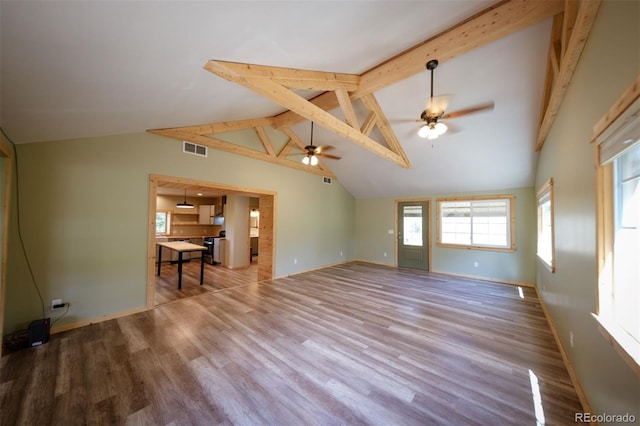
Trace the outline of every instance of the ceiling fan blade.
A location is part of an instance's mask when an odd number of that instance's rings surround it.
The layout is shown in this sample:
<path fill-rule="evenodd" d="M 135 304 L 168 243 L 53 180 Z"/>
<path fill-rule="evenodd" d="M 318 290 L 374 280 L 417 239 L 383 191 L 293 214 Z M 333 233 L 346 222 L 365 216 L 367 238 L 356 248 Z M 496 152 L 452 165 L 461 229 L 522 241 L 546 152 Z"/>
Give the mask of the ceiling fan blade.
<path fill-rule="evenodd" d="M 337 160 L 341 159 L 341 157 L 330 154 L 320 153 L 315 154 L 319 157 L 324 158 Z"/>
<path fill-rule="evenodd" d="M 329 145 L 324 145 L 326 146 L 321 146 L 315 147 L 315 153 L 318 154 L 319 154 L 325 151 L 332 150 L 334 149 L 334 147 Z"/>
<path fill-rule="evenodd" d="M 457 118 L 465 115 L 483 111 L 488 110 L 492 110 L 494 107 L 494 102 L 490 102 L 485 104 L 465 109 L 456 111 L 449 113 L 443 115 L 442 118 L 445 119 Z"/>
<path fill-rule="evenodd" d="M 449 95 L 440 95 L 442 96 L 437 96 L 430 98 L 427 102 L 425 110 L 427 111 L 429 115 L 434 116 L 438 116 L 444 113 L 449 105 L 450 97 Z"/>

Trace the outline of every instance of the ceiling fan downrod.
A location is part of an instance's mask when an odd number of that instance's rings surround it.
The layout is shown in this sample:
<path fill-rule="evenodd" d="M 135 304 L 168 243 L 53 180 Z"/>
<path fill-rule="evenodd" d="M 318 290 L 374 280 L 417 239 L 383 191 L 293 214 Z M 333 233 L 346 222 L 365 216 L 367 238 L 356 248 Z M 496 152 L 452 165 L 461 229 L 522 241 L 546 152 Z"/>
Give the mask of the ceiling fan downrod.
<path fill-rule="evenodd" d="M 431 79 L 430 83 L 431 91 L 430 96 L 432 100 L 433 97 L 433 89 L 434 83 L 433 85 L 434 77 L 434 72 L 433 72 L 438 65 L 438 60 L 434 59 L 432 59 L 426 63 L 426 67 L 431 73 L 430 79 Z"/>

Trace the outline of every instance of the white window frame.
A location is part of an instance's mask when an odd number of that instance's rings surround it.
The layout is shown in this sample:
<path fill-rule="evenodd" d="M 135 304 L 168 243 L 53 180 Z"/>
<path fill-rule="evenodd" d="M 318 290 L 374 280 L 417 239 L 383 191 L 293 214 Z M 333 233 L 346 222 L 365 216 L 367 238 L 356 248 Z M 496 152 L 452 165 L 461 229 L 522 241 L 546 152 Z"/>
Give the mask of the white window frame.
<path fill-rule="evenodd" d="M 640 92 L 632 86 L 611 108 L 595 127 L 593 140 L 597 143 L 596 173 L 597 179 L 597 206 L 598 306 L 594 316 L 603 335 L 638 376 L 640 376 L 640 340 L 627 330 L 638 324 L 626 324 L 627 318 L 619 316 L 616 301 L 629 299 L 629 294 L 620 292 L 616 284 L 616 265 L 620 256 L 630 256 L 633 263 L 638 254 L 626 249 L 616 249 L 616 238 L 618 234 L 617 217 L 619 213 L 616 192 L 618 188 L 615 161 L 626 153 L 640 145 Z M 621 287 L 625 292 L 629 292 L 629 288 Z"/>
<path fill-rule="evenodd" d="M 443 247 L 472 249 L 477 250 L 502 251 L 513 252 L 516 248 L 515 221 L 515 195 L 492 195 L 490 196 L 477 196 L 455 197 L 440 198 L 436 200 L 437 216 L 437 238 L 436 245 Z M 443 233 L 444 229 L 443 218 L 443 207 L 451 207 L 446 204 L 455 203 L 468 203 L 470 207 L 470 218 L 473 219 L 473 205 L 478 204 L 497 201 L 506 201 L 508 212 L 505 217 L 506 225 L 506 233 L 507 241 L 505 245 L 493 245 L 473 242 L 474 231 L 473 230 L 473 220 L 471 220 L 470 236 L 471 240 L 471 244 L 462 244 L 447 242 L 443 242 Z"/>
<path fill-rule="evenodd" d="M 166 225 L 165 228 L 165 232 L 162 232 L 158 233 L 157 230 L 157 219 L 155 223 L 156 229 L 156 235 L 168 235 L 170 234 L 171 226 L 171 212 L 166 210 L 157 210 L 156 213 L 156 218 L 158 214 L 165 214 L 165 221 Z"/>
<path fill-rule="evenodd" d="M 553 179 L 551 178 L 541 186 L 537 193 L 537 249 L 536 253 L 538 258 L 545 267 L 551 272 L 555 272 L 555 251 L 554 208 L 553 185 Z M 548 217 L 544 211 L 548 208 L 549 212 Z"/>

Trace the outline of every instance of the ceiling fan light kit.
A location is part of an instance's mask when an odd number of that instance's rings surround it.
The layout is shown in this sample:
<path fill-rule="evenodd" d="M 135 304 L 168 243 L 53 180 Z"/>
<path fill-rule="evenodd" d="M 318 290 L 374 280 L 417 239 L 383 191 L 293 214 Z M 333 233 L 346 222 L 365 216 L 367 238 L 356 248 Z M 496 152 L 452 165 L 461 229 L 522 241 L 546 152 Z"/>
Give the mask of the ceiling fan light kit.
<path fill-rule="evenodd" d="M 418 131 L 418 136 L 422 138 L 433 140 L 444 134 L 448 130 L 448 126 L 438 120 L 455 118 L 469 114 L 486 110 L 493 109 L 495 103 L 491 102 L 486 104 L 463 110 L 445 114 L 445 110 L 448 103 L 448 96 L 442 96 L 434 97 L 433 93 L 434 83 L 434 71 L 438 65 L 438 60 L 433 59 L 426 62 L 426 67 L 430 72 L 430 97 L 427 103 L 425 110 L 421 113 L 419 121 L 425 122 Z"/>
<path fill-rule="evenodd" d="M 313 146 L 313 130 L 314 124 L 312 120 L 311 124 L 311 128 L 310 145 L 304 146 L 305 155 L 302 159 L 302 163 L 306 165 L 314 166 L 318 165 L 318 157 L 320 157 L 339 160 L 342 157 L 335 156 L 330 154 L 326 154 L 324 151 L 335 149 L 331 146 Z"/>
<path fill-rule="evenodd" d="M 438 122 L 430 122 L 432 123 L 425 124 L 419 129 L 418 134 L 420 137 L 430 139 L 436 139 L 447 131 L 448 127 L 444 123 Z"/>
<path fill-rule="evenodd" d="M 318 158 L 315 156 L 317 155 L 308 155 L 304 157 L 303 156 L 302 163 L 306 165 L 316 166 L 318 163 Z"/>

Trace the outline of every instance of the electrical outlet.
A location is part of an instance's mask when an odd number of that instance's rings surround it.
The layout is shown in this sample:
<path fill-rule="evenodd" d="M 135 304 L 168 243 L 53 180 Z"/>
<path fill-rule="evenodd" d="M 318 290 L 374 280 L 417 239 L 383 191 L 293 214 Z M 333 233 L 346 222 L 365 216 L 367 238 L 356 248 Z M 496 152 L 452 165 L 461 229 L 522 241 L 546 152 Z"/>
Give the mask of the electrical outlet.
<path fill-rule="evenodd" d="M 384 252 L 384 257 L 387 257 L 387 252 Z"/>
<path fill-rule="evenodd" d="M 294 258 L 294 264 L 297 264 L 298 260 L 297 258 Z"/>
<path fill-rule="evenodd" d="M 574 346 L 574 337 L 573 332 L 570 332 L 570 347 L 573 348 Z"/>
<path fill-rule="evenodd" d="M 62 299 L 52 299 L 51 302 L 51 310 L 58 309 L 62 306 L 59 305 L 63 305 L 62 303 Z"/>
<path fill-rule="evenodd" d="M 340 256 L 343 256 L 343 251 L 340 251 Z"/>

